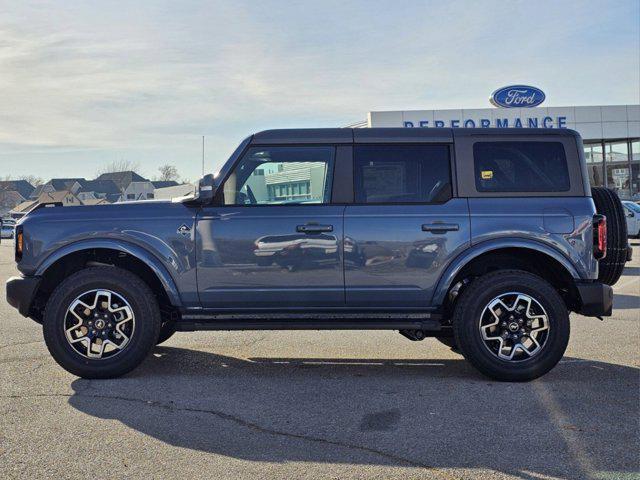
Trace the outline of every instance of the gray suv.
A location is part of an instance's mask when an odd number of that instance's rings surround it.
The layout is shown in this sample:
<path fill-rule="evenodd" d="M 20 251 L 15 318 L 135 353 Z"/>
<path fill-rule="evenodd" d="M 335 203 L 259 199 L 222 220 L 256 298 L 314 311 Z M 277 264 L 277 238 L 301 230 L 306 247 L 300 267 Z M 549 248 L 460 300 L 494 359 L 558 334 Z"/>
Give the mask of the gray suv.
<path fill-rule="evenodd" d="M 8 279 L 7 299 L 20 313 L 42 324 L 47 347 L 57 362 L 70 373 L 87 378 L 115 377 L 133 370 L 157 344 L 167 340 L 175 331 L 295 329 L 395 329 L 413 342 L 432 336 L 459 352 L 483 373 L 498 380 L 527 381 L 548 372 L 563 356 L 569 337 L 569 311 L 589 316 L 612 315 L 612 289 L 628 257 L 624 213 L 615 194 L 605 189 L 590 190 L 580 136 L 571 130 L 504 129 L 298 129 L 261 131 L 243 141 L 216 177 L 204 176 L 195 195 L 179 199 L 78 207 L 40 206 L 20 221 L 16 229 L 16 262 L 22 276 Z"/>

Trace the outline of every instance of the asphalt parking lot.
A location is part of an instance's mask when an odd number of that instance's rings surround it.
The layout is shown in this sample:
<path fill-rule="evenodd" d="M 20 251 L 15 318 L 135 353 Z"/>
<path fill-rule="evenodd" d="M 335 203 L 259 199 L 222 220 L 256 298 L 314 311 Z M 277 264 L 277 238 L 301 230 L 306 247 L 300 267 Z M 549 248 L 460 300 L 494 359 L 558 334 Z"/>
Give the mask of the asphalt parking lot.
<path fill-rule="evenodd" d="M 621 479 L 640 478 L 639 442 L 640 438 L 640 241 L 632 240 L 635 258 L 616 287 L 614 316 L 603 321 L 572 315 L 572 337 L 564 360 L 545 377 L 525 384 L 496 383 L 481 376 L 459 356 L 434 340 L 412 343 L 395 332 L 236 332 L 181 333 L 159 347 L 138 370 L 118 380 L 87 381 L 71 376 L 56 365 L 46 350 L 39 325 L 22 317 L 5 302 L 3 284 L 0 305 L 0 478 L 333 478 L 337 479 L 478 478 L 574 478 Z M 10 243 L 3 240 L 0 250 L 0 281 L 15 273 Z"/>

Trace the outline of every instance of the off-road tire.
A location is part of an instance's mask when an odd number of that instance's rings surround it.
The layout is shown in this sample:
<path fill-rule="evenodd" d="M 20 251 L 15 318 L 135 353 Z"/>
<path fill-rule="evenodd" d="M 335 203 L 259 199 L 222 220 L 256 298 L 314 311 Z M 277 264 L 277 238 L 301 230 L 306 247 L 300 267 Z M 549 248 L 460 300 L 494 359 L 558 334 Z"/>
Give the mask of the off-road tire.
<path fill-rule="evenodd" d="M 597 213 L 606 216 L 607 230 L 607 246 L 605 258 L 599 261 L 599 269 L 598 280 L 608 285 L 613 286 L 619 279 L 622 274 L 627 258 L 627 249 L 628 245 L 627 232 L 627 226 L 624 208 L 616 192 L 610 189 L 599 187 L 593 187 L 591 190 L 593 199 Z"/>
<path fill-rule="evenodd" d="M 564 302 L 555 289 L 547 282 L 541 278 L 528 272 L 517 270 L 501 270 L 486 274 L 472 281 L 459 296 L 454 307 L 453 318 L 454 337 L 460 351 L 465 358 L 482 373 L 491 378 L 502 381 L 528 381 L 544 375 L 560 361 L 567 347 L 570 331 L 568 311 Z M 518 362 L 503 360 L 490 352 L 483 341 L 479 326 L 481 315 L 487 305 L 495 298 L 508 292 L 520 292 L 530 296 L 540 303 L 547 313 L 550 328 L 546 342 L 538 353 L 532 357 Z"/>
<path fill-rule="evenodd" d="M 131 371 L 143 361 L 154 346 L 159 337 L 161 322 L 160 312 L 157 301 L 148 285 L 134 274 L 121 268 L 104 266 L 87 268 L 73 274 L 64 280 L 52 293 L 46 305 L 43 320 L 43 329 L 44 339 L 49 351 L 57 363 L 69 372 L 83 378 L 93 379 L 118 377 Z M 64 324 L 68 307 L 79 295 L 93 289 L 108 289 L 123 297 L 131 306 L 135 319 L 135 329 L 128 344 L 116 355 L 108 358 L 92 359 L 82 356 L 72 348 L 65 337 Z"/>

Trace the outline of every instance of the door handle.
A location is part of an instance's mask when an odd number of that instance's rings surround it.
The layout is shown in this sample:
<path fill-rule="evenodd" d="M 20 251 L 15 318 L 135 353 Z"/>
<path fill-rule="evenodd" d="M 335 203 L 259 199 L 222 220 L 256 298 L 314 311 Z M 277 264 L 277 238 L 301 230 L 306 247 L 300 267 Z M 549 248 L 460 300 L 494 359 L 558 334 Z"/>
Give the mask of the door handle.
<path fill-rule="evenodd" d="M 430 224 L 422 224 L 422 231 L 429 232 L 436 234 L 443 234 L 449 231 L 459 231 L 459 224 L 439 223 L 432 223 Z"/>
<path fill-rule="evenodd" d="M 304 225 L 298 225 L 295 230 L 300 233 L 312 233 L 333 232 L 333 225 L 306 224 Z"/>

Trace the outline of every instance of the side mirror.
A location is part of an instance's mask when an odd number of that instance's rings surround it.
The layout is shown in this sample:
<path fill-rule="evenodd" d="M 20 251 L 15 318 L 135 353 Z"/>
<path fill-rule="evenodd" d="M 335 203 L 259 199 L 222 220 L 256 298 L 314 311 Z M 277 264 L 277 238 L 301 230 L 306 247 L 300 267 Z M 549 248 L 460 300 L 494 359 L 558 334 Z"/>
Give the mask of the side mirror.
<path fill-rule="evenodd" d="M 627 215 L 629 217 L 635 217 L 635 213 L 630 211 L 629 211 Z"/>
<path fill-rule="evenodd" d="M 199 180 L 198 187 L 198 200 L 203 203 L 207 203 L 211 202 L 214 197 L 217 185 L 216 180 L 212 174 L 207 174 Z"/>

